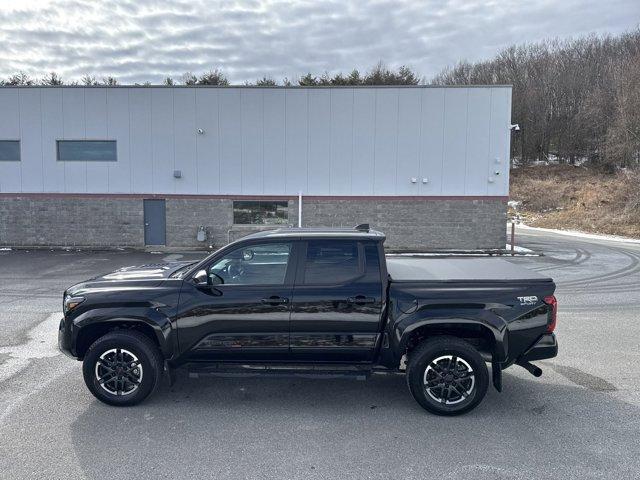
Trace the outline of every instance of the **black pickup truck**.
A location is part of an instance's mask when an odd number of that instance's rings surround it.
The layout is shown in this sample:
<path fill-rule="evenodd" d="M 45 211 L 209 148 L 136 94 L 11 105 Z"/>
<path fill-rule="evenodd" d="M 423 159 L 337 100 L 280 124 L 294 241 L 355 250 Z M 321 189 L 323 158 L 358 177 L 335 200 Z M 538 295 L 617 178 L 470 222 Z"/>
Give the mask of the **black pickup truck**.
<path fill-rule="evenodd" d="M 305 375 L 365 377 L 372 372 L 405 373 L 410 392 L 422 407 L 435 414 L 452 415 L 469 411 L 481 402 L 490 383 L 489 362 L 494 386 L 502 390 L 502 370 L 516 363 L 539 377 L 541 370 L 529 362 L 557 355 L 554 331 L 557 309 L 553 280 L 498 258 L 386 256 L 383 249 L 384 235 L 365 226 L 348 229 L 284 229 L 255 233 L 228 245 L 198 262 L 157 264 L 125 268 L 76 285 L 64 291 L 64 317 L 59 324 L 58 345 L 65 354 L 82 361 L 86 386 L 99 400 L 112 405 L 134 405 L 155 391 L 166 369 L 171 379 L 178 368 L 196 374 Z"/>

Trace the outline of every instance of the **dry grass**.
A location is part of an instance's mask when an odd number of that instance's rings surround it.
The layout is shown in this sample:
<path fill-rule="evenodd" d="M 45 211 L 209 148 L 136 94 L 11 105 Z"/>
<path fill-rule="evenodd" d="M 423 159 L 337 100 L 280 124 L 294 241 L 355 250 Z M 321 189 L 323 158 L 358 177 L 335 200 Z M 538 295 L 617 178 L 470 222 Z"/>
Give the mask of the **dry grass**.
<path fill-rule="evenodd" d="M 587 232 L 619 235 L 640 238 L 640 172 L 620 172 L 613 174 L 607 174 L 587 168 L 558 165 L 556 166 L 540 166 L 514 169 L 511 174 L 511 199 L 522 202 L 518 212 L 527 224 L 540 227 L 578 230 Z"/>

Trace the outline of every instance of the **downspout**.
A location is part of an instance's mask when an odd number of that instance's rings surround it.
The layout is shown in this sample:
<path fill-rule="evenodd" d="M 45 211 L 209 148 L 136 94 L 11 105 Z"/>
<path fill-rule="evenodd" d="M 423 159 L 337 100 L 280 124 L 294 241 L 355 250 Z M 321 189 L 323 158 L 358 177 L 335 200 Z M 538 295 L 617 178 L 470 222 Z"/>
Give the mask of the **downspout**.
<path fill-rule="evenodd" d="M 298 228 L 302 228 L 302 191 L 299 191 L 298 194 Z"/>

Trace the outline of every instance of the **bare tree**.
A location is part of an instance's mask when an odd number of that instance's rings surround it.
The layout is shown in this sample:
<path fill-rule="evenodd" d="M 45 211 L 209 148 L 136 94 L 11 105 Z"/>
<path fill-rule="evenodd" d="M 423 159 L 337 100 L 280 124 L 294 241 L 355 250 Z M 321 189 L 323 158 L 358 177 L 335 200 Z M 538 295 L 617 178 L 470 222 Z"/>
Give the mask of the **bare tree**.
<path fill-rule="evenodd" d="M 277 84 L 276 80 L 271 77 L 263 76 L 262 78 L 257 80 L 256 83 L 257 86 L 276 86 Z"/>
<path fill-rule="evenodd" d="M 95 86 L 99 84 L 96 78 L 96 77 L 89 75 L 84 75 L 81 79 L 81 83 L 86 86 Z"/>
<path fill-rule="evenodd" d="M 11 76 L 4 81 L 4 85 L 11 86 L 25 86 L 34 85 L 34 80 L 22 71 L 18 73 Z"/>
<path fill-rule="evenodd" d="M 63 81 L 62 80 L 58 74 L 54 72 L 50 72 L 49 75 L 45 76 L 41 81 L 41 84 L 44 85 L 56 86 L 63 85 Z"/>
<path fill-rule="evenodd" d="M 202 85 L 207 85 L 228 86 L 229 82 L 227 78 L 222 71 L 218 69 L 214 69 L 200 76 L 197 81 L 197 84 Z"/>
<path fill-rule="evenodd" d="M 187 72 L 182 75 L 181 79 L 184 85 L 196 85 L 198 82 L 198 78 L 194 74 L 190 72 Z"/>

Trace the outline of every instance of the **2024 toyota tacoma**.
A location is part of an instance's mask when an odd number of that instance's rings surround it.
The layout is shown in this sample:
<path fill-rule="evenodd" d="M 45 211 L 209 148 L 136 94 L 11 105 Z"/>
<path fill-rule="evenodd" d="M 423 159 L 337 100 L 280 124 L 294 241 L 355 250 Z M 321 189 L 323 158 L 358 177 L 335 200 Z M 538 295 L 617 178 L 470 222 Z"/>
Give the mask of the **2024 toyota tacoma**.
<path fill-rule="evenodd" d="M 557 305 L 553 280 L 498 258 L 414 258 L 406 256 L 385 256 L 383 245 L 386 236 L 363 225 L 349 230 L 280 229 L 253 234 L 236 241 L 197 262 L 157 264 L 129 267 L 73 286 L 64 292 L 64 316 L 59 325 L 59 348 L 82 362 L 85 385 L 99 400 L 112 405 L 134 405 L 155 391 L 165 370 L 184 369 L 196 374 L 283 374 L 363 377 L 375 371 L 406 372 L 408 387 L 415 400 L 428 411 L 444 415 L 462 414 L 480 404 L 491 381 L 487 363 L 491 363 L 491 379 L 500 392 L 502 370 L 516 363 L 539 377 L 541 370 L 528 362 L 553 357 L 558 353 L 555 335 Z"/>

